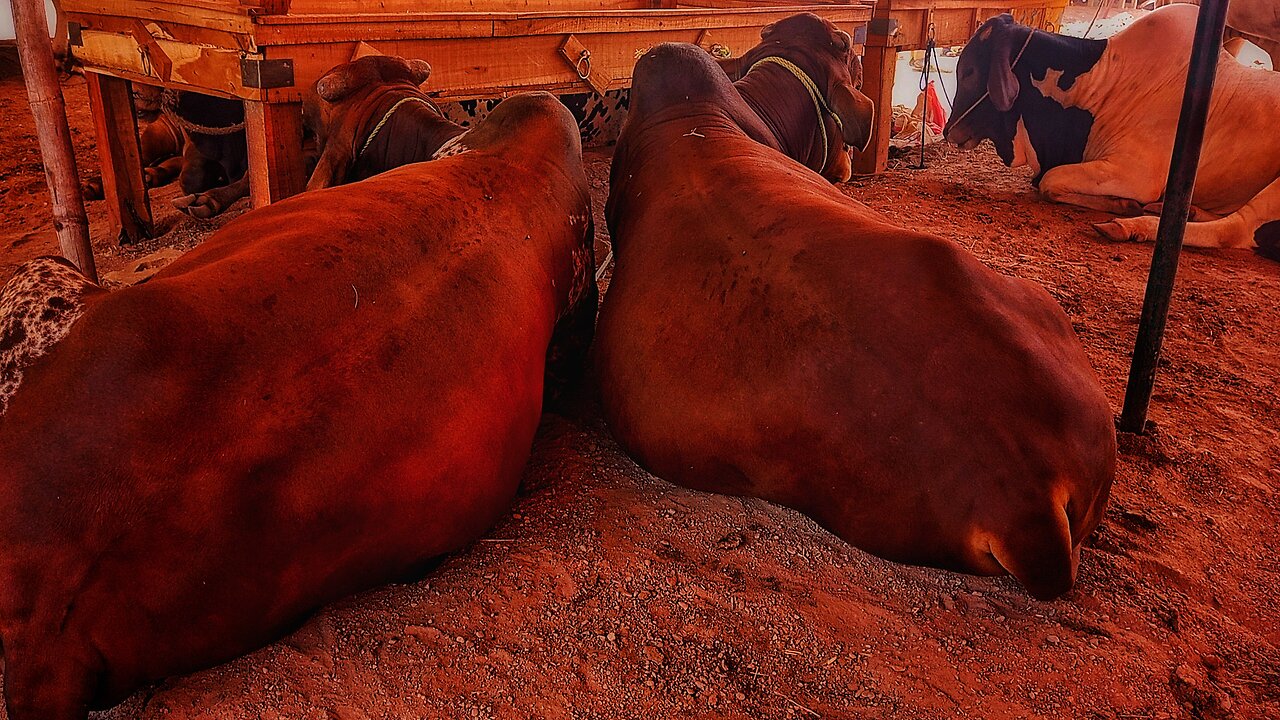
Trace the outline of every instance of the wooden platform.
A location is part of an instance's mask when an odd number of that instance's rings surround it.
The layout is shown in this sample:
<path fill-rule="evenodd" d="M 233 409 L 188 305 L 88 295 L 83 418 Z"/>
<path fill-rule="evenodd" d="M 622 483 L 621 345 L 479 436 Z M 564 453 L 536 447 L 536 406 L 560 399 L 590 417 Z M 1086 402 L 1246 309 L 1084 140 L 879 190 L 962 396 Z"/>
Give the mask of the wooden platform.
<path fill-rule="evenodd" d="M 666 40 L 719 46 L 734 56 L 756 45 L 761 27 L 801 11 L 817 12 L 853 34 L 873 18 L 873 3 L 766 0 L 436 0 L 429 4 L 416 0 L 62 0 L 70 24 L 73 53 L 94 80 L 90 85 L 103 157 L 106 196 L 118 229 L 129 240 L 150 233 L 151 219 L 138 161 L 128 83 L 138 82 L 244 100 L 253 204 L 265 204 L 300 191 L 305 186 L 301 155 L 301 101 L 319 75 L 359 54 L 374 52 L 426 59 L 434 68 L 427 90 L 442 100 L 462 100 L 536 89 L 558 92 L 604 92 L 628 87 L 635 59 L 647 48 Z M 894 18 L 899 29 L 879 47 L 921 48 L 931 23 L 939 42 L 962 43 L 984 18 L 1002 11 L 1043 7 L 1061 0 L 881 0 L 875 14 Z"/>

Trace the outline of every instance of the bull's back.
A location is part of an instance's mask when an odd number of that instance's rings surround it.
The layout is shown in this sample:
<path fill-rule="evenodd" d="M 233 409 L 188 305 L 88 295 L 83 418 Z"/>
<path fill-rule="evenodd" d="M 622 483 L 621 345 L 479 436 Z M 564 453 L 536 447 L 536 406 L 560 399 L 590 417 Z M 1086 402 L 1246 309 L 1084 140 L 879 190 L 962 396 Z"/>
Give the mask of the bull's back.
<path fill-rule="evenodd" d="M 539 419 L 545 349 L 555 320 L 556 290 L 536 270 L 552 263 L 530 242 L 499 243 L 486 234 L 508 228 L 517 242 L 541 200 L 477 195 L 432 186 L 411 172 L 388 180 L 250 214 L 148 283 L 103 297 L 31 374 L 0 431 L 6 493 L 0 532 L 6 548 L 42 548 L 78 568 L 100 556 L 91 587 L 73 588 L 75 577 L 45 577 L 15 604 L 55 604 L 79 592 L 70 627 L 110 637 L 116 649 L 149 642 L 139 626 L 185 638 L 117 666 L 119 687 L 228 656 L 271 638 L 302 610 L 405 571 L 419 560 L 460 547 L 489 526 L 512 496 Z M 42 558 L 9 556 L 5 568 L 10 579 Z M 96 605 L 94 597 L 124 593 L 130 602 Z M 232 579 L 210 587 L 209 578 Z"/>
<path fill-rule="evenodd" d="M 752 164 L 735 157 L 733 163 L 688 162 L 688 175 L 632 216 L 620 259 L 601 318 L 603 371 L 616 391 L 605 409 L 622 442 L 657 474 L 694 487 L 766 497 L 806 511 L 830 525 L 854 507 L 871 517 L 936 496 L 945 487 L 964 494 L 974 475 L 1001 475 L 1011 486 L 1034 478 L 1009 476 L 1019 468 L 1032 475 L 1078 471 L 1082 495 L 1093 496 L 1113 444 L 1108 406 L 1066 318 L 1044 290 L 994 273 L 952 243 L 891 227 L 865 208 L 765 157 Z M 877 523 L 878 537 L 851 537 L 852 527 L 834 529 L 873 552 L 895 542 Z M 840 486 L 837 498 L 811 490 L 821 477 Z M 1091 443 L 1097 446 L 1077 459 L 1072 454 Z M 913 483 L 903 478 L 933 478 L 935 483 Z M 968 442 L 970 432 L 986 442 Z"/>

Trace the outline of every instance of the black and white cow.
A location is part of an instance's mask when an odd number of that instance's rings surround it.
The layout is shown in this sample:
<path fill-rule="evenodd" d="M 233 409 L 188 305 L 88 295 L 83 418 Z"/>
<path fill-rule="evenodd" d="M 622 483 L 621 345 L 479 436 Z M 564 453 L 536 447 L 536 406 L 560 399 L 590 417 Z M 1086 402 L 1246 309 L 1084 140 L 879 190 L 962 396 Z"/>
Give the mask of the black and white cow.
<path fill-rule="evenodd" d="M 1137 215 L 1099 224 L 1097 229 L 1111 239 L 1153 240 L 1159 218 L 1141 213 L 1158 211 L 1174 140 L 1198 9 L 1189 5 L 1169 5 L 1143 17 L 1108 40 L 1079 39 L 1052 34 L 1018 24 L 1007 13 L 984 23 L 959 58 L 956 110 L 944 131 L 947 140 L 968 149 L 991 139 L 1002 160 L 1009 166 L 1029 165 L 1035 173 L 1033 181 L 1046 198 L 1123 215 Z M 1193 202 L 1195 210 L 1184 241 L 1191 246 L 1273 249 L 1280 241 L 1280 120 L 1280 74 L 1243 67 L 1224 51 L 1221 55 Z"/>

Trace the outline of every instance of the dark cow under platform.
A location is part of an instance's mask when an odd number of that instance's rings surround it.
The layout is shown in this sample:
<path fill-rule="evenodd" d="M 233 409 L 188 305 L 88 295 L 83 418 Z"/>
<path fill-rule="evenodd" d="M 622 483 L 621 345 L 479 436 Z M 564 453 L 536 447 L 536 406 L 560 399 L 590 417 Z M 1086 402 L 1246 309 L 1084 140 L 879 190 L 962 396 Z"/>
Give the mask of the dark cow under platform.
<path fill-rule="evenodd" d="M 636 65 L 631 108 L 614 160 L 607 214 L 617 260 L 597 329 L 592 361 L 605 417 L 623 448 L 656 475 L 689 488 L 768 499 L 803 511 L 852 544 L 888 559 L 985 574 L 1012 573 L 1038 598 L 1055 598 L 1072 587 L 1081 545 L 1102 516 L 1114 473 L 1116 448 L 1111 409 L 1065 314 L 1039 285 L 993 272 L 956 243 L 900 228 L 848 198 L 815 173 L 758 141 L 769 132 L 710 58 L 696 46 L 664 44 L 651 49 Z"/>
<path fill-rule="evenodd" d="M 52 289 L 66 266 L 38 262 L 35 282 L 14 281 L 0 297 L 0 306 L 40 315 L 44 308 L 67 308 L 70 328 L 43 334 L 39 353 L 16 351 L 22 378 L 0 420 L 0 619 L 10 720 L 83 720 L 88 710 L 117 702 L 142 683 L 218 663 L 280 637 L 323 602 L 420 571 L 425 561 L 469 544 L 505 511 L 516 490 L 543 407 L 545 374 L 561 376 L 582 363 L 596 312 L 590 203 L 575 120 L 551 94 L 510 98 L 469 135 L 468 151 L 448 159 L 404 167 L 350 186 L 306 194 L 247 213 L 144 284 L 107 294 L 68 280 L 70 302 Z M 16 317 L 0 346 L 11 350 L 27 342 L 26 320 Z M 44 288 L 46 303 L 21 298 Z"/>

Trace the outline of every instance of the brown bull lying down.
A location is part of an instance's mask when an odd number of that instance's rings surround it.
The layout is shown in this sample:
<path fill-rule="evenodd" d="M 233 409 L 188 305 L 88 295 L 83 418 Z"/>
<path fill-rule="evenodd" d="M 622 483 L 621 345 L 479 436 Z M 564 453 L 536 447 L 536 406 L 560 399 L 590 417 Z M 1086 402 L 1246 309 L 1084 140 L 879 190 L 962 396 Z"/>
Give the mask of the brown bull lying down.
<path fill-rule="evenodd" d="M 440 109 L 418 88 L 430 75 L 430 65 L 422 60 L 407 60 L 392 56 L 367 56 L 334 68 L 316 81 L 315 90 L 320 102 L 318 129 L 322 153 L 308 184 L 309 191 L 367 178 L 398 166 L 434 159 L 447 142 L 452 150 L 464 150 L 456 139 L 466 132 L 464 128 L 446 119 Z"/>
<path fill-rule="evenodd" d="M 618 260 L 597 328 L 594 361 L 605 418 L 623 447 L 659 477 L 696 489 L 763 498 L 799 509 L 859 548 L 890 559 L 983 574 L 1013 573 L 1037 598 L 1053 598 L 1072 587 L 1081 544 L 1102 516 L 1114 472 L 1115 438 L 1109 405 L 1063 311 L 1039 286 L 991 271 L 956 244 L 891 225 L 808 170 L 758 141 L 770 133 L 704 52 L 693 45 L 663 44 L 646 53 L 634 70 L 632 106 L 616 151 L 607 215 Z"/>
<path fill-rule="evenodd" d="M 16 278 L 0 298 L 0 306 L 55 314 L 81 302 L 83 314 L 43 358 L 25 352 L 24 378 L 0 420 L 0 625 L 5 659 L 5 690 L 10 720 L 81 720 L 89 709 L 114 703 L 144 682 L 221 662 L 277 638 L 313 609 L 332 599 L 409 574 L 425 560 L 471 543 L 508 507 L 529 452 L 544 397 L 544 360 L 570 368 L 584 357 L 595 313 L 589 199 L 575 120 L 552 96 L 538 93 L 510 98 L 470 135 L 472 151 L 438 162 L 416 164 L 343 189 L 310 193 L 246 214 L 145 284 L 112 293 L 73 291 L 34 303 L 26 296 L 59 271 Z M 0 339 L 0 348 L 11 348 L 27 334 L 22 329 Z M 29 318 L 5 316 L 4 328 L 30 328 Z"/>
<path fill-rule="evenodd" d="M 764 27 L 761 33 L 762 42 L 738 58 L 718 62 L 731 79 L 742 98 L 770 132 L 760 140 L 832 181 L 845 182 L 852 176 L 847 144 L 861 151 L 869 144 L 873 120 L 873 103 L 859 92 L 862 82 L 862 64 L 853 50 L 852 38 L 825 19 L 810 13 L 801 13 Z"/>

